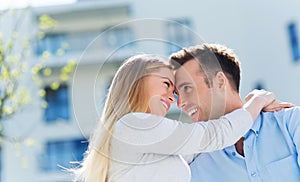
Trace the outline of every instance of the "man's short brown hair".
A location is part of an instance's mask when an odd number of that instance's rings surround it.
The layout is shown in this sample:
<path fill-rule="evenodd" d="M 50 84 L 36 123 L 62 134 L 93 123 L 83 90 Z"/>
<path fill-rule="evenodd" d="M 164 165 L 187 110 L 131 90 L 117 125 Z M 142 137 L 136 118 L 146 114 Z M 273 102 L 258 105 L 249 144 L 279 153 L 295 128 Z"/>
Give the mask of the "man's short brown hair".
<path fill-rule="evenodd" d="M 233 51 L 225 46 L 218 44 L 203 44 L 201 45 L 195 46 L 183 49 L 173 54 L 169 57 L 169 61 L 172 67 L 176 70 L 185 63 L 193 59 L 197 60 L 200 64 L 199 68 L 206 76 L 206 80 L 209 87 L 211 87 L 213 77 L 217 72 L 222 71 L 226 76 L 230 83 L 230 84 L 235 91 L 239 92 L 240 80 L 241 76 L 240 69 L 240 63 L 237 57 Z"/>

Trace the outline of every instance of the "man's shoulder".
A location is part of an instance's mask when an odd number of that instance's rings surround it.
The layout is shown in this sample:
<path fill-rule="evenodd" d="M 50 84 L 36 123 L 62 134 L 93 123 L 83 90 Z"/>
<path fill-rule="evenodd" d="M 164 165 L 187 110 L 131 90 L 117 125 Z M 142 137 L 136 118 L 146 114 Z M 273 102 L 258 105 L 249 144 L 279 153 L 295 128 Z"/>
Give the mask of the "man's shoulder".
<path fill-rule="evenodd" d="M 272 117 L 285 117 L 283 118 L 292 117 L 300 117 L 300 107 L 298 106 L 294 106 L 296 107 L 289 108 L 285 108 L 278 111 L 272 112 L 261 112 L 261 115 L 264 116 L 269 117 L 267 116 Z"/>
<path fill-rule="evenodd" d="M 274 112 L 262 112 L 260 118 L 262 122 L 262 125 L 269 130 L 275 126 L 279 127 L 281 130 L 282 131 L 291 132 L 300 127 L 300 107 L 291 107 L 293 108 L 288 108 L 282 109 L 278 111 Z"/>
<path fill-rule="evenodd" d="M 300 112 L 300 106 L 294 106 L 296 107 L 286 108 L 282 109 L 274 113 L 281 113 L 279 112 L 285 113 Z"/>

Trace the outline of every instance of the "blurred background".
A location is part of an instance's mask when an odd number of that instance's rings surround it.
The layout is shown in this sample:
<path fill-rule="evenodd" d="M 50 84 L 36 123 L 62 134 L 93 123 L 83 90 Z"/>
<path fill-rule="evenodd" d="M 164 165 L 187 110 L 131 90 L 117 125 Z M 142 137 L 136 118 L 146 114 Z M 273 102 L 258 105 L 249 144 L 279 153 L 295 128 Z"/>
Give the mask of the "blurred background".
<path fill-rule="evenodd" d="M 225 1 L 209 0 L 164 1 L 158 0 L 145 1 L 137 0 L 78 0 L 8 1 L 0 0 L 0 142 L 0 181 L 7 182 L 27 181 L 40 182 L 71 181 L 72 175 L 65 170 L 76 166 L 69 161 L 81 161 L 88 144 L 87 139 L 93 130 L 100 115 L 105 95 L 117 68 L 129 56 L 139 53 L 157 54 L 165 58 L 182 48 L 205 42 L 223 44 L 233 49 L 241 61 L 242 72 L 241 93 L 242 98 L 254 88 L 272 90 L 279 99 L 300 105 L 300 43 L 299 32 L 300 14 L 300 2 L 295 0 L 278 1 L 264 0 L 243 1 L 231 0 Z M 174 105 L 167 116 L 187 121 L 185 116 Z"/>

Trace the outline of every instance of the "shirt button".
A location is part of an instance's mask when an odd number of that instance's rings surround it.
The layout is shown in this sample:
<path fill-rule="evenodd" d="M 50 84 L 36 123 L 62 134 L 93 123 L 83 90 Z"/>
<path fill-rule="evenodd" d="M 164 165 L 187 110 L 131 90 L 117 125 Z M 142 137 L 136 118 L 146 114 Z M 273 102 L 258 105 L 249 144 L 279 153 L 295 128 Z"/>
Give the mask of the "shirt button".
<path fill-rule="evenodd" d="M 232 152 L 232 156 L 236 156 L 236 152 Z"/>
<path fill-rule="evenodd" d="M 251 177 L 255 177 L 257 175 L 256 172 L 251 172 Z"/>

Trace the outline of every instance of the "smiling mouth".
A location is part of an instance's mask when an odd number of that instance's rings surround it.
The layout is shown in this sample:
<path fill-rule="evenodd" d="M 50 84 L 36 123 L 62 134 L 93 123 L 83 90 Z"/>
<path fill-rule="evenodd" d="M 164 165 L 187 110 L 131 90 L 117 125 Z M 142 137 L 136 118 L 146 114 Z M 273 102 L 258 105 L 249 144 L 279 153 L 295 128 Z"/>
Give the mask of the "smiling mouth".
<path fill-rule="evenodd" d="M 190 117 L 191 116 L 195 114 L 198 110 L 198 108 L 195 108 L 193 109 L 187 113 Z"/>
<path fill-rule="evenodd" d="M 169 108 L 169 107 L 167 103 L 166 102 L 162 100 L 163 105 L 166 110 L 167 112 Z"/>

